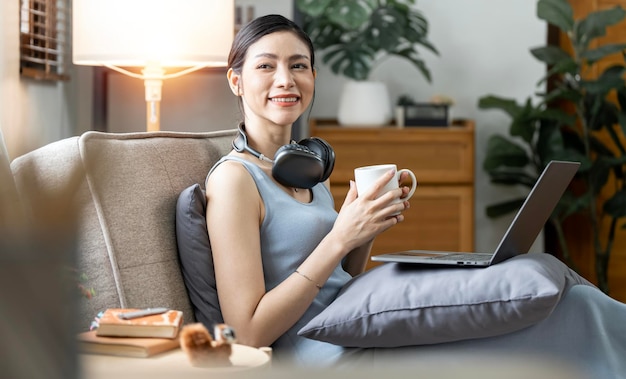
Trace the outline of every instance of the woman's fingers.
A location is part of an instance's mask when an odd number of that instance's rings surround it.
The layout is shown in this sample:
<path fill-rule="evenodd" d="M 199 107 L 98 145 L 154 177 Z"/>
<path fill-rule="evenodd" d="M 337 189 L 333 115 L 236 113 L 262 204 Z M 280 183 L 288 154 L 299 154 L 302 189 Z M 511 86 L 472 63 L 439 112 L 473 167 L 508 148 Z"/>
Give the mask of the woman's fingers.
<path fill-rule="evenodd" d="M 358 195 L 361 197 L 365 197 L 369 199 L 376 199 L 381 191 L 389 182 L 393 178 L 395 174 L 395 170 L 389 170 L 383 175 L 375 181 L 373 185 L 372 185 L 363 193 Z"/>

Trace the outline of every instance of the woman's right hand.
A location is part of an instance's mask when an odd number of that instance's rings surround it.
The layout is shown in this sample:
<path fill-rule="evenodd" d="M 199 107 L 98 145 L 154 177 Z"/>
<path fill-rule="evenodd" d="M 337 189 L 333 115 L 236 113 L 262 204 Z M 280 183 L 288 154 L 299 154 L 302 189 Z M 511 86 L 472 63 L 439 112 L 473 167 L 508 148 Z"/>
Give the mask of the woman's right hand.
<path fill-rule="evenodd" d="M 350 188 L 333 227 L 331 233 L 342 242 L 349 251 L 370 241 L 383 231 L 404 220 L 404 216 L 400 213 L 409 207 L 408 201 L 399 200 L 408 194 L 408 187 L 403 187 L 389 191 L 377 198 L 376 196 L 379 192 L 396 174 L 391 170 L 380 178 L 366 191 L 358 196 L 355 183 L 350 180 Z"/>

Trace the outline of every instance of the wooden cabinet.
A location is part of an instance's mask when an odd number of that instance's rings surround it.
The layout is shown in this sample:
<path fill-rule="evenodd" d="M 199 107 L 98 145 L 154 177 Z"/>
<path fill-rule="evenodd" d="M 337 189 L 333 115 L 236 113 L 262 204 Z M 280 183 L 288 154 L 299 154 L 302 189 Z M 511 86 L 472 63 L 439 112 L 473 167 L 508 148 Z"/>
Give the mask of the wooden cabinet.
<path fill-rule="evenodd" d="M 405 249 L 429 249 L 449 251 L 473 251 L 474 244 L 474 122 L 470 120 L 456 120 L 451 127 L 416 127 L 398 128 L 393 126 L 383 127 L 341 127 L 331 120 L 312 120 L 310 134 L 324 139 L 333 146 L 336 156 L 335 168 L 330 178 L 337 211 L 342 206 L 350 182 L 354 177 L 354 169 L 360 166 L 389 163 L 395 163 L 399 169 L 408 168 L 414 172 L 420 184 L 410 202 L 412 207 L 405 212 L 405 221 L 377 237 L 372 251 L 373 255 Z M 369 262 L 368 269 L 378 264 Z"/>

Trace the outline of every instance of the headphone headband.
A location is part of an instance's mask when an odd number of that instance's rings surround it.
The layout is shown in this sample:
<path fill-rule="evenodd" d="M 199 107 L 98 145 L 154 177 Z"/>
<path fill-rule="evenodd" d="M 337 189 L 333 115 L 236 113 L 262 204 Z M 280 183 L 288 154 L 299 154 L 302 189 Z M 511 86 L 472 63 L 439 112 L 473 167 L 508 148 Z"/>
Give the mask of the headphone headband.
<path fill-rule="evenodd" d="M 243 123 L 240 123 L 238 127 L 238 134 L 236 138 L 232 142 L 232 146 L 234 150 L 240 153 L 246 151 L 261 160 L 269 162 L 273 164 L 274 162 L 273 160 L 267 157 L 263 154 L 257 151 L 248 145 L 247 136 L 244 129 L 245 127 Z"/>

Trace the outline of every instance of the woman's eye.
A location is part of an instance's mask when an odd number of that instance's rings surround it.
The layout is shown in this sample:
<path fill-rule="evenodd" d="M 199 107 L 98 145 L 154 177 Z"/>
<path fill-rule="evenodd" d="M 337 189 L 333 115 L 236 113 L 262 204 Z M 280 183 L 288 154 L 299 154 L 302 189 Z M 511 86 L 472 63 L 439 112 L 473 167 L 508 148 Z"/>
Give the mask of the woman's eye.
<path fill-rule="evenodd" d="M 273 67 L 269 64 L 263 63 L 265 64 L 260 64 L 256 67 L 259 69 L 269 69 Z"/>
<path fill-rule="evenodd" d="M 295 69 L 308 69 L 308 65 L 303 63 L 297 63 L 292 66 Z"/>

